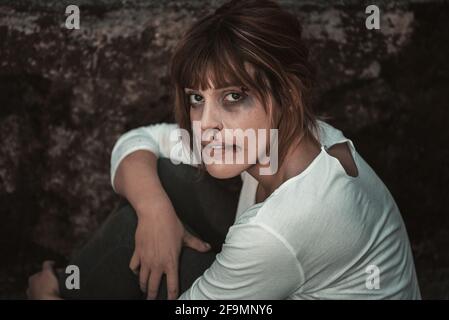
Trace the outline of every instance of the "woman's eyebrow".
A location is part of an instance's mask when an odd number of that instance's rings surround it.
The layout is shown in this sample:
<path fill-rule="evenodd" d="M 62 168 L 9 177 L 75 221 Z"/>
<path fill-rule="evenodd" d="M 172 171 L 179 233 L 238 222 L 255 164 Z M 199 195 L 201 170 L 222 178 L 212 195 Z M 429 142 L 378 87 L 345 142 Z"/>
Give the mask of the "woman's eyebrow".
<path fill-rule="evenodd" d="M 214 90 L 223 91 L 230 89 L 240 89 L 243 87 L 241 86 L 236 85 L 234 86 L 230 86 L 219 88 L 217 88 Z"/>
<path fill-rule="evenodd" d="M 212 89 L 218 91 L 222 91 L 230 89 L 237 89 L 235 88 L 241 89 L 245 87 L 239 86 L 227 86 L 229 87 L 216 88 Z M 190 88 L 184 88 L 185 90 L 185 92 L 199 92 L 199 90 L 195 90 Z"/>

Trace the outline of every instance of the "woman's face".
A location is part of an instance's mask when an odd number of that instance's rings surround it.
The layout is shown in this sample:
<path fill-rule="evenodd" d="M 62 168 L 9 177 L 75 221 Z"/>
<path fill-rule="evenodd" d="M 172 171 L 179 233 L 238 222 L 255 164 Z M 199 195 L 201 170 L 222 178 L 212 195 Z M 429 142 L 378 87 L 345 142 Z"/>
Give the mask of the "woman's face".
<path fill-rule="evenodd" d="M 206 169 L 212 176 L 222 179 L 233 177 L 248 169 L 256 163 L 261 154 L 267 154 L 266 149 L 269 144 L 268 136 L 270 131 L 270 119 L 259 99 L 248 89 L 236 86 L 222 88 L 210 88 L 204 91 L 187 88 L 185 89 L 190 105 L 190 117 L 194 134 L 194 138 L 201 142 L 202 159 Z M 265 131 L 257 131 L 264 128 Z"/>

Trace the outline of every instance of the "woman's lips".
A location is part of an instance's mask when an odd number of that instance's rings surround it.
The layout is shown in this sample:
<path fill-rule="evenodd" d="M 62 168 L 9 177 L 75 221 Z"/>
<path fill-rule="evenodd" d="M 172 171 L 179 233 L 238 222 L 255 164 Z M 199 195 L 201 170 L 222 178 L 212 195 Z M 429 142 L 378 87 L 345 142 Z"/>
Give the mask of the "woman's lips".
<path fill-rule="evenodd" d="M 231 151 L 234 153 L 240 151 L 241 148 L 238 146 L 234 144 L 230 145 L 220 144 L 210 144 L 203 146 L 203 148 L 204 151 L 209 151 L 211 152 L 211 156 L 215 156 L 215 151 L 220 152 L 224 155 L 223 151 L 224 149 L 224 152 L 233 150 Z"/>
<path fill-rule="evenodd" d="M 203 150 L 205 147 L 214 148 L 222 148 L 239 147 L 235 144 L 231 144 L 219 143 L 207 142 L 203 142 L 201 143 Z"/>

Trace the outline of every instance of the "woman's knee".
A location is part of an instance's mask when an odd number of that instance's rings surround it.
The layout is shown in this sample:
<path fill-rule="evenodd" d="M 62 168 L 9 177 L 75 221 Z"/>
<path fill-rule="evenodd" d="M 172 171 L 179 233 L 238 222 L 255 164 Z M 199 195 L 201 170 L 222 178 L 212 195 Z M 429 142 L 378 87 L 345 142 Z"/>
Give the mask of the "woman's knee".
<path fill-rule="evenodd" d="M 130 245 L 134 246 L 134 237 L 137 226 L 138 220 L 136 212 L 130 204 L 126 204 L 118 209 L 109 216 L 102 227 L 102 231 L 104 237 L 111 239 L 115 242 L 114 245 Z"/>
<path fill-rule="evenodd" d="M 89 265 L 89 261 L 96 261 L 99 255 L 111 248 L 123 246 L 134 248 L 134 237 L 137 226 L 137 216 L 133 208 L 129 205 L 124 205 L 110 214 L 100 227 L 84 245 L 74 252 L 70 260 L 71 264 L 76 264 Z"/>

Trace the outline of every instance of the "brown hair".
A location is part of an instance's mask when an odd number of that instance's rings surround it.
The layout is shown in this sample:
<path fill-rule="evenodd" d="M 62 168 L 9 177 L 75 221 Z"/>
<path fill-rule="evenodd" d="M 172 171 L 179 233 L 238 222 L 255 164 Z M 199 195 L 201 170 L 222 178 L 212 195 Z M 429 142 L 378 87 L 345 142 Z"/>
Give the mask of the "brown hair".
<path fill-rule="evenodd" d="M 295 16 L 284 10 L 275 1 L 261 0 L 248 0 L 238 1 L 232 0 L 219 8 L 213 13 L 196 22 L 184 35 L 177 46 L 171 61 L 171 76 L 175 92 L 175 118 L 181 128 L 188 130 L 192 138 L 191 120 L 189 114 L 190 104 L 184 91 L 184 87 L 206 89 L 210 86 L 209 79 L 214 87 L 243 86 L 254 92 L 262 103 L 273 97 L 274 103 L 274 111 L 271 118 L 273 128 L 278 128 L 279 153 L 278 158 L 280 167 L 291 144 L 303 135 L 309 135 L 316 127 L 316 119 L 310 107 L 310 95 L 314 82 L 314 72 L 309 60 L 309 53 L 301 37 L 302 29 L 301 24 Z M 244 67 L 249 64 L 252 68 L 251 72 Z M 268 108 L 264 103 L 265 112 Z"/>

